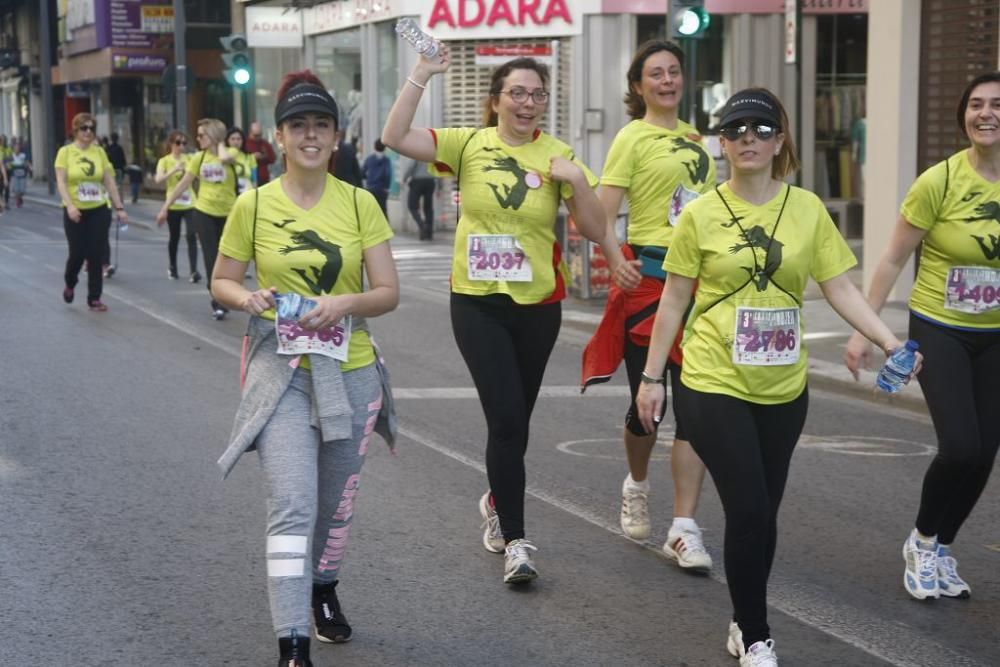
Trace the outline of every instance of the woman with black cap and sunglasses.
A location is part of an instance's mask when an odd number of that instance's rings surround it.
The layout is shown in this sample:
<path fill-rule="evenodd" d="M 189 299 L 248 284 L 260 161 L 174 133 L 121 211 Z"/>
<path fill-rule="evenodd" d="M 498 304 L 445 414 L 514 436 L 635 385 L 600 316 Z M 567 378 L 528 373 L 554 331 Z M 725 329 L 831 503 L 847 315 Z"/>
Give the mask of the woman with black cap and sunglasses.
<path fill-rule="evenodd" d="M 367 192 L 344 183 L 328 173 L 338 128 L 338 104 L 309 70 L 286 75 L 278 92 L 276 140 L 285 160 L 285 171 L 278 179 L 240 195 L 226 223 L 214 272 L 212 292 L 218 302 L 251 314 L 244 366 L 245 385 L 229 445 L 218 463 L 226 475 L 244 451 L 256 448 L 267 485 L 266 567 L 272 622 L 279 641 L 281 667 L 309 666 L 310 607 L 318 641 L 347 642 L 352 631 L 340 607 L 335 588 L 348 539 L 362 465 L 383 397 L 373 348 L 364 320 L 393 310 L 398 302 L 398 280 L 389 244 L 392 232 L 375 199 Z M 282 356 L 279 338 L 310 339 L 311 351 L 297 356 Z M 314 301 L 296 318 L 288 315 L 285 308 L 301 296 Z M 242 286 L 249 261 L 256 261 L 258 290 Z M 363 290 L 362 270 L 370 286 Z"/>
<path fill-rule="evenodd" d="M 818 197 L 781 180 L 798 167 L 784 109 L 776 97 L 764 88 L 744 89 L 730 98 L 721 114 L 722 148 L 731 166 L 731 179 L 684 207 L 662 268 L 669 274 L 659 306 L 637 400 L 640 422 L 650 431 L 657 424 L 664 399 L 663 375 L 668 352 L 698 281 L 683 341 L 684 361 L 676 401 L 695 451 L 704 462 L 717 487 L 726 516 L 724 562 L 734 612 L 726 647 L 742 666 L 772 667 L 778 664 L 767 620 L 766 587 L 776 548 L 776 521 L 793 451 L 803 427 L 808 404 L 806 355 L 801 324 L 802 297 L 809 277 L 818 283 L 826 299 L 841 316 L 888 354 L 901 343 L 872 310 L 845 273 L 857 262 Z"/>

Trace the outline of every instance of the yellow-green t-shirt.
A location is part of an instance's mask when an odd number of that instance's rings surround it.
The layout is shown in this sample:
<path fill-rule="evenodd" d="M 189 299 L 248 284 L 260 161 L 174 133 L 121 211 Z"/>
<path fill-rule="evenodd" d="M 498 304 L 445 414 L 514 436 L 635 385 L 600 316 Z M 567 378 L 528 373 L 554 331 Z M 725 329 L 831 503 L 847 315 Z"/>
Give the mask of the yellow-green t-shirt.
<path fill-rule="evenodd" d="M 980 330 L 1000 330 L 1000 187 L 1000 183 L 991 183 L 978 174 L 969 162 L 968 150 L 963 150 L 923 172 L 911 187 L 901 206 L 901 215 L 913 226 L 927 231 L 922 244 L 918 274 L 912 290 L 909 305 L 915 314 L 948 326 Z"/>
<path fill-rule="evenodd" d="M 196 210 L 215 217 L 225 217 L 229 215 L 237 196 L 236 169 L 234 164 L 224 164 L 218 157 L 214 150 L 207 151 L 203 150 L 196 153 L 188 160 L 188 172 L 198 178 L 199 186 L 195 206 Z M 235 159 L 239 153 L 236 148 L 228 147 L 228 151 Z"/>
<path fill-rule="evenodd" d="M 698 280 L 694 307 L 687 321 L 682 345 L 684 356 L 682 382 L 696 391 L 725 394 L 754 403 L 773 404 L 793 401 L 805 387 L 807 376 L 807 352 L 802 338 L 801 301 L 809 276 L 819 283 L 838 276 L 856 264 L 856 260 L 819 198 L 804 189 L 783 185 L 775 198 L 760 206 L 751 205 L 735 195 L 726 184 L 688 204 L 681 215 L 663 266 L 666 271 Z M 799 348 L 797 362 L 780 365 L 751 365 L 734 363 L 734 343 L 737 333 L 737 313 L 739 309 L 788 309 L 798 313 L 799 327 L 790 338 L 782 340 L 781 349 Z"/>
<path fill-rule="evenodd" d="M 393 233 L 375 198 L 368 192 L 328 176 L 320 201 L 308 211 L 301 209 L 290 200 L 281 187 L 282 177 L 239 197 L 226 222 L 220 242 L 220 253 L 241 262 L 256 261 L 258 286 L 276 286 L 281 293 L 295 293 L 308 297 L 362 293 L 362 251 L 392 238 Z M 356 328 L 351 335 L 347 361 L 340 365 L 345 372 L 374 363 L 374 354 L 367 332 Z M 270 309 L 261 316 L 273 320 L 276 314 Z"/>
<path fill-rule="evenodd" d="M 179 165 L 186 167 L 191 156 L 182 153 L 176 160 L 171 153 L 160 158 L 157 163 L 156 170 L 158 174 L 165 174 L 170 173 Z M 188 188 L 168 209 L 185 211 L 194 208 L 196 198 L 193 188 Z M 169 197 L 183 177 L 181 173 L 174 173 L 166 180 L 166 197 Z"/>
<path fill-rule="evenodd" d="M 627 241 L 636 245 L 669 247 L 677 220 L 684 205 L 699 195 L 712 190 L 716 183 L 715 162 L 704 147 L 702 139 L 694 127 L 680 120 L 672 131 L 636 118 L 618 132 L 608 153 L 601 179 L 602 184 L 625 189 L 629 205 Z"/>
<path fill-rule="evenodd" d="M 239 151 L 234 164 L 238 181 L 238 187 L 240 194 L 255 187 L 253 176 L 254 170 L 257 169 L 257 161 L 254 155 Z"/>
<path fill-rule="evenodd" d="M 90 210 L 107 205 L 107 196 L 103 183 L 105 171 L 113 173 L 113 168 L 104 149 L 94 142 L 85 149 L 81 149 L 74 142 L 60 148 L 55 159 L 54 167 L 66 170 L 67 186 L 72 204 L 80 210 Z"/>
<path fill-rule="evenodd" d="M 461 216 L 456 232 L 451 285 L 452 292 L 471 295 L 506 294 L 519 304 L 538 304 L 552 296 L 556 286 L 556 243 L 554 225 L 561 200 L 573 198 L 573 187 L 566 183 L 555 183 L 550 177 L 550 159 L 556 156 L 565 157 L 582 168 L 592 188 L 598 180 L 566 144 L 540 131 L 532 141 L 520 146 L 510 146 L 501 141 L 494 126 L 479 130 L 472 128 L 437 129 L 432 131 L 436 142 L 435 173 L 458 173 L 460 180 Z M 519 279 L 480 279 L 483 275 L 499 267 L 512 270 Z M 470 244 L 470 234 L 484 242 Z M 530 267 L 530 280 L 524 280 L 527 275 L 525 267 Z M 497 258 L 496 267 L 488 263 Z"/>

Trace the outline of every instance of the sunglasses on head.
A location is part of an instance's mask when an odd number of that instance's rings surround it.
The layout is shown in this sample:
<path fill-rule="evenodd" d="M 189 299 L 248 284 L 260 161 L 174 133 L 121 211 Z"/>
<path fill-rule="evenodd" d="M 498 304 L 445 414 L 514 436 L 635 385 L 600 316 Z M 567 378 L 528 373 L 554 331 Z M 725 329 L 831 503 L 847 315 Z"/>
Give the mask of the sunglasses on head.
<path fill-rule="evenodd" d="M 79 126 L 79 131 L 86 131 L 93 132 L 97 129 L 95 124 L 83 124 Z"/>
<path fill-rule="evenodd" d="M 749 129 L 759 140 L 768 140 L 776 136 L 778 132 L 778 128 L 766 122 L 755 121 L 737 123 L 721 128 L 719 133 L 726 139 L 732 141 L 740 140 Z"/>

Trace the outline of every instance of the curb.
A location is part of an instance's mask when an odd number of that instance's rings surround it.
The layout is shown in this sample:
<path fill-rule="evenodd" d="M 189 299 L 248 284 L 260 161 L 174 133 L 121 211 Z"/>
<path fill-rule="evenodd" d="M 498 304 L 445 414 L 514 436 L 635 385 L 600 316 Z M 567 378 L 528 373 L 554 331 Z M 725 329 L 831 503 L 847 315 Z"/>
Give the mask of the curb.
<path fill-rule="evenodd" d="M 841 364 L 810 357 L 808 361 L 808 376 L 809 386 L 818 388 L 861 399 L 874 404 L 880 404 L 888 407 L 905 409 L 914 412 L 929 414 L 924 397 L 918 383 L 914 381 L 907 385 L 897 394 L 887 394 L 875 388 L 875 372 L 862 370 L 860 379 L 856 381 L 847 369 Z"/>

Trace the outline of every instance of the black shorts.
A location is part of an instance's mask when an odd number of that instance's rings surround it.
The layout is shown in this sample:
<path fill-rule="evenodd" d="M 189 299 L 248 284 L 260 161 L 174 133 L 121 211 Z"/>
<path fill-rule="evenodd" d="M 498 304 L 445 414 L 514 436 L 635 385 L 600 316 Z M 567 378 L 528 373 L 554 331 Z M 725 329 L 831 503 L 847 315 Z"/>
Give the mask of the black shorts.
<path fill-rule="evenodd" d="M 638 345 L 631 341 L 627 333 L 625 339 L 624 358 L 631 394 L 631 401 L 625 420 L 625 427 L 636 436 L 648 435 L 639 420 L 635 401 L 640 381 L 641 374 L 645 366 L 648 351 L 648 347 Z M 687 441 L 686 434 L 678 412 L 676 398 L 680 383 L 681 367 L 669 360 L 664 374 L 669 377 L 672 398 L 674 396 L 673 407 L 673 414 L 675 426 L 675 439 Z M 667 403 L 665 399 L 660 418 L 665 412 Z"/>

